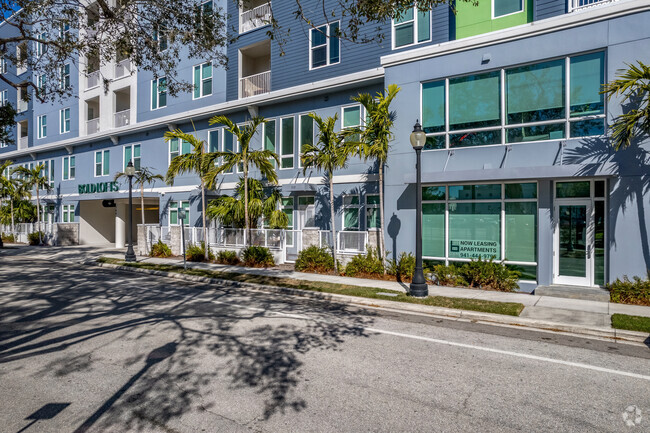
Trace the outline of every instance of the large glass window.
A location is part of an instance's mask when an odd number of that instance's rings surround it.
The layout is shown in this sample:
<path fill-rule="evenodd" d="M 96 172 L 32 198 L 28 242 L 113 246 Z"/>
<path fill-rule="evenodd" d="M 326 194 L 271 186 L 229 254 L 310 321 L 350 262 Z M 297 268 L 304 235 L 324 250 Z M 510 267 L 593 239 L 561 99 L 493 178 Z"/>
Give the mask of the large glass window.
<path fill-rule="evenodd" d="M 124 168 L 125 170 L 128 164 L 131 160 L 137 172 L 141 167 L 140 148 L 140 144 L 124 146 Z"/>
<path fill-rule="evenodd" d="M 425 42 L 431 40 L 431 20 L 429 11 L 419 11 L 416 5 L 406 11 L 400 16 L 393 20 L 393 48 L 399 48 L 418 43 Z"/>
<path fill-rule="evenodd" d="M 310 30 L 310 66 L 312 69 L 340 62 L 340 42 L 338 37 L 339 33 L 339 22 L 332 23 L 315 28 Z"/>
<path fill-rule="evenodd" d="M 42 115 L 37 118 L 38 121 L 37 138 L 41 139 L 46 137 L 47 135 L 47 117 L 46 115 Z"/>
<path fill-rule="evenodd" d="M 71 127 L 70 112 L 70 108 L 60 109 L 60 133 L 63 134 L 69 132 L 70 132 Z"/>
<path fill-rule="evenodd" d="M 294 118 L 291 117 L 281 119 L 281 168 L 285 169 L 294 167 Z"/>
<path fill-rule="evenodd" d="M 600 93 L 604 80 L 604 52 L 597 52 L 485 73 L 422 83 L 422 124 L 427 137 L 425 150 L 562 139 L 568 137 L 579 137 L 601 135 L 605 132 L 604 98 Z M 569 70 L 569 85 L 567 85 L 567 66 Z M 505 107 L 501 107 L 501 101 L 505 101 Z M 503 109 L 505 119 L 501 114 Z"/>
<path fill-rule="evenodd" d="M 514 183 L 512 184 L 476 184 L 423 187 L 423 254 L 425 258 L 444 261 L 467 261 L 480 258 L 487 259 L 504 260 L 507 264 L 518 267 L 526 267 L 526 279 L 534 279 L 537 247 L 537 183 Z"/>
<path fill-rule="evenodd" d="M 96 177 L 109 175 L 110 171 L 109 160 L 110 150 L 105 150 L 103 151 L 99 151 L 95 152 L 95 175 Z"/>
<path fill-rule="evenodd" d="M 62 171 L 63 169 L 62 178 L 64 180 L 74 180 L 76 173 L 75 160 L 75 156 L 67 156 L 63 158 Z"/>
<path fill-rule="evenodd" d="M 165 107 L 166 105 L 167 93 L 166 80 L 165 76 L 152 81 L 152 86 L 151 90 L 152 102 L 151 108 L 152 110 Z"/>
<path fill-rule="evenodd" d="M 210 95 L 212 94 L 212 62 L 208 62 L 203 64 L 194 66 L 194 72 L 193 76 L 194 84 L 194 91 L 193 95 L 194 99 Z"/>

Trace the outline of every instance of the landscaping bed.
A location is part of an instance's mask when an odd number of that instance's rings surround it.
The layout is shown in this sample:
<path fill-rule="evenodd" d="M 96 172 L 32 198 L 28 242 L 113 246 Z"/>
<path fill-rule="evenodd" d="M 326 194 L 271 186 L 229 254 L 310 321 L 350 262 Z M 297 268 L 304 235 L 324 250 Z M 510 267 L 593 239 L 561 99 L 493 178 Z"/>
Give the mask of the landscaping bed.
<path fill-rule="evenodd" d="M 185 270 L 179 266 L 175 265 L 144 263 L 140 262 L 128 263 L 118 259 L 107 258 L 101 257 L 98 262 L 128 267 L 145 269 L 199 276 L 241 282 L 312 291 L 383 300 L 464 310 L 514 316 L 518 316 L 524 308 L 523 304 L 518 303 L 500 302 L 472 299 L 435 296 L 424 298 L 413 298 L 402 292 L 373 288 L 322 282 L 316 282 L 287 278 L 198 269 L 189 269 Z"/>

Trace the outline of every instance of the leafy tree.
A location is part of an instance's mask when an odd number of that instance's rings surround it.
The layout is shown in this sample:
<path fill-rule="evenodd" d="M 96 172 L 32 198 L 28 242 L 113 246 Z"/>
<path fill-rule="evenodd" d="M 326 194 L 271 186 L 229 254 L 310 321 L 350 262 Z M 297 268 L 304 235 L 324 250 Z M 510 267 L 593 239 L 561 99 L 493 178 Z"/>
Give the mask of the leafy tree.
<path fill-rule="evenodd" d="M 157 180 L 164 181 L 164 177 L 162 175 L 153 173 L 150 168 L 146 167 L 141 167 L 139 171 L 136 171 L 133 181 L 136 186 L 139 186 L 141 195 L 141 223 L 144 227 L 145 223 L 145 216 L 144 195 L 144 191 L 145 185 L 149 185 L 153 184 Z M 121 179 L 129 179 L 125 172 L 120 172 L 115 175 L 114 180 L 117 181 Z M 145 243 L 145 248 L 147 248 L 147 243 Z"/>
<path fill-rule="evenodd" d="M 249 200 L 248 181 L 251 167 L 257 168 L 262 176 L 267 179 L 270 184 L 277 184 L 277 175 L 271 162 L 272 158 L 279 164 L 279 159 L 276 153 L 268 149 L 255 150 L 251 149 L 250 142 L 261 124 L 266 122 L 264 118 L 258 116 L 254 117 L 241 128 L 225 116 L 216 116 L 209 120 L 209 125 L 221 124 L 237 138 L 239 147 L 239 152 L 217 152 L 211 153 L 211 160 L 216 162 L 219 157 L 223 162 L 219 165 L 211 164 L 208 186 L 211 188 L 215 187 L 218 174 L 233 171 L 236 166 L 242 171 L 244 187 L 244 218 L 247 235 L 247 245 L 250 238 Z"/>
<path fill-rule="evenodd" d="M 609 100 L 615 95 L 622 95 L 621 105 L 628 103 L 631 107 L 615 118 L 610 127 L 612 134 L 612 143 L 617 150 L 628 147 L 636 137 L 650 134 L 650 67 L 639 60 L 637 65 L 628 65 L 628 70 L 618 70 L 618 78 L 603 86 L 603 92 Z"/>
<path fill-rule="evenodd" d="M 395 138 L 392 129 L 396 115 L 394 111 L 390 111 L 390 104 L 401 89 L 396 85 L 391 83 L 386 90 L 386 94 L 379 93 L 374 97 L 366 93 L 361 94 L 351 99 L 363 105 L 367 113 L 365 125 L 361 128 L 356 128 L 346 131 L 347 134 L 353 134 L 361 138 L 359 143 L 349 143 L 353 148 L 353 152 L 359 155 L 366 160 L 371 159 L 375 160 L 378 166 L 380 209 L 380 230 L 379 235 L 380 243 L 379 254 L 382 260 L 385 260 L 384 209 L 384 194 L 383 187 L 384 167 L 387 161 L 389 150 L 389 143 Z"/>
<path fill-rule="evenodd" d="M 288 216 L 279 208 L 282 197 L 279 189 L 266 187 L 260 179 L 248 178 L 248 192 L 249 226 L 256 229 L 263 216 L 269 228 L 286 228 L 288 224 Z M 208 204 L 207 211 L 208 218 L 217 220 L 224 225 L 233 225 L 239 228 L 246 227 L 244 197 L 245 195 L 244 180 L 241 176 L 233 196 L 224 195 L 213 200 Z"/>
<path fill-rule="evenodd" d="M 5 204 L 0 209 L 0 223 L 6 225 L 17 223 L 31 223 L 37 221 L 37 215 L 36 206 L 27 199 L 13 200 L 10 206 Z M 12 233 L 16 232 L 12 227 Z"/>
<path fill-rule="evenodd" d="M 318 127 L 318 139 L 315 144 L 306 143 L 302 145 L 303 152 L 301 156 L 301 160 L 303 167 L 303 172 L 310 168 L 314 168 L 325 173 L 329 180 L 331 229 L 333 254 L 335 270 L 338 274 L 338 272 L 334 200 L 333 181 L 333 174 L 335 170 L 346 167 L 348 159 L 350 155 L 350 147 L 343 144 L 344 134 L 339 133 L 334 130 L 338 115 L 324 119 L 314 113 L 308 114 L 316 123 Z"/>
<path fill-rule="evenodd" d="M 185 173 L 194 173 L 200 178 L 201 184 L 200 184 L 202 200 L 202 225 L 205 245 L 209 253 L 209 241 L 206 222 L 206 202 L 205 195 L 206 181 L 210 166 L 210 161 L 209 154 L 205 152 L 205 142 L 188 133 L 184 133 L 179 129 L 166 132 L 164 136 L 165 141 L 168 142 L 174 139 L 179 140 L 179 149 L 183 141 L 187 142 L 193 147 L 190 153 L 178 155 L 171 160 L 165 179 L 168 184 L 173 185 L 175 177 Z"/>
<path fill-rule="evenodd" d="M 47 192 L 51 191 L 51 188 L 48 177 L 45 172 L 45 164 L 40 164 L 31 169 L 21 166 L 16 167 L 12 172 L 20 175 L 23 179 L 25 183 L 30 189 L 34 188 L 36 192 L 37 202 L 37 219 L 39 235 L 39 245 L 42 245 L 41 213 L 40 202 L 40 190 L 44 190 Z"/>
<path fill-rule="evenodd" d="M 29 186 L 21 179 L 10 175 L 6 177 L 0 174 L 0 204 L 5 200 L 9 201 L 6 220 L 1 221 L 3 225 L 11 224 L 11 232 L 15 234 L 15 213 L 14 204 L 26 200 L 24 198 L 31 199 L 31 192 Z M 5 161 L 0 167 L 0 172 L 4 172 L 4 170 L 12 164 L 12 161 Z M 30 214 L 23 209 L 22 209 L 20 214 L 25 215 Z"/>

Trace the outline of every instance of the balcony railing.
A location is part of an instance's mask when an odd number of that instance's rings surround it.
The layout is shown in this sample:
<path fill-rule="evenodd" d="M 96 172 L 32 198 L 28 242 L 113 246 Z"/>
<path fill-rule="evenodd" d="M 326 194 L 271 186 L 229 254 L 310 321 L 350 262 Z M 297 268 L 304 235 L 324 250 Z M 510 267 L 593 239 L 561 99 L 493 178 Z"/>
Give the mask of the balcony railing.
<path fill-rule="evenodd" d="M 28 141 L 29 137 L 27 136 L 23 136 L 18 139 L 18 149 L 24 149 L 28 147 Z"/>
<path fill-rule="evenodd" d="M 90 89 L 99 86 L 100 77 L 100 73 L 99 71 L 95 71 L 88 74 L 87 75 L 87 89 Z"/>
<path fill-rule="evenodd" d="M 244 98 L 256 95 L 270 92 L 270 85 L 271 71 L 266 71 L 261 73 L 241 78 L 240 81 L 241 97 Z"/>
<path fill-rule="evenodd" d="M 265 25 L 269 24 L 272 16 L 271 4 L 270 2 L 240 13 L 239 33 L 243 33 Z"/>
<path fill-rule="evenodd" d="M 86 122 L 86 131 L 87 135 L 93 134 L 99 132 L 99 118 L 97 117 L 98 118 L 91 119 Z"/>
<path fill-rule="evenodd" d="M 114 127 L 117 127 L 115 128 L 126 126 L 130 124 L 130 109 L 129 109 L 118 112 L 114 114 Z"/>
<path fill-rule="evenodd" d="M 130 59 L 125 59 L 115 64 L 115 79 L 120 78 L 127 75 L 131 73 L 131 64 Z"/>
<path fill-rule="evenodd" d="M 28 108 L 28 102 L 24 100 L 20 99 L 18 99 L 17 104 L 17 112 L 23 112 L 27 110 Z"/>
<path fill-rule="evenodd" d="M 577 10 L 582 9 L 607 3 L 611 3 L 617 0 L 568 0 L 569 2 L 570 10 Z"/>

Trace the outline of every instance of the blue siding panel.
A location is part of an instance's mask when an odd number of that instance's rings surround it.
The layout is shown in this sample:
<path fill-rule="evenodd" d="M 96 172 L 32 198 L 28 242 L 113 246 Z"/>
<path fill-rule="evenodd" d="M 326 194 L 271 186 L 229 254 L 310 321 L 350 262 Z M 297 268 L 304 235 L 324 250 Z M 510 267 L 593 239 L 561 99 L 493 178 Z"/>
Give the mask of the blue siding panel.
<path fill-rule="evenodd" d="M 544 19 L 560 15 L 565 14 L 567 9 L 567 0 L 534 0 L 533 17 L 535 21 Z"/>

